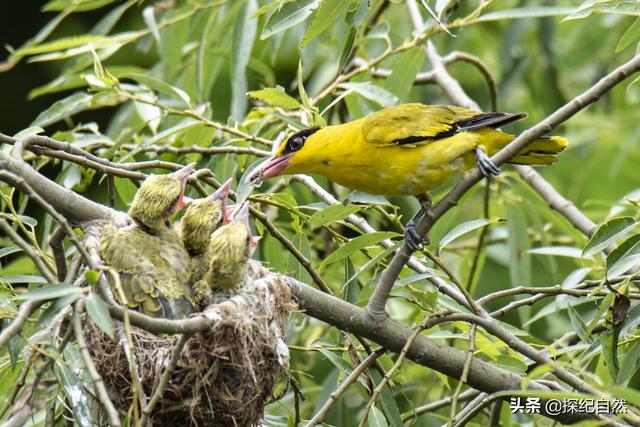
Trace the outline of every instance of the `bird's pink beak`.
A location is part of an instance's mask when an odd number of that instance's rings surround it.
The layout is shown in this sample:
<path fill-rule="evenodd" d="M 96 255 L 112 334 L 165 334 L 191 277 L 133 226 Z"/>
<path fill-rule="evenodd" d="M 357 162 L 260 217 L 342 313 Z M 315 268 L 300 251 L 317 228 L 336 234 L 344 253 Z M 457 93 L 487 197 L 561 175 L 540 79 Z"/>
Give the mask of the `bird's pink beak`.
<path fill-rule="evenodd" d="M 234 214 L 234 219 L 241 222 L 245 224 L 249 233 L 249 244 L 250 252 L 252 255 L 256 248 L 261 237 L 251 235 L 251 230 L 249 220 L 249 203 L 244 202 L 240 207 Z"/>
<path fill-rule="evenodd" d="M 291 153 L 290 155 L 273 156 L 259 166 L 246 178 L 245 183 L 248 184 L 255 184 L 267 179 L 280 175 L 288 166 L 289 161 L 291 157 Z"/>
<path fill-rule="evenodd" d="M 176 204 L 177 209 L 179 210 L 187 206 L 192 200 L 191 198 L 184 196 L 187 180 L 191 173 L 194 171 L 196 163 L 193 162 L 178 170 L 173 173 L 175 177 L 181 180 L 181 190 L 180 195 Z"/>
<path fill-rule="evenodd" d="M 212 197 L 214 201 L 217 200 L 222 200 L 226 202 L 227 199 L 230 191 L 231 186 L 232 178 L 230 178 L 222 184 L 213 194 Z"/>

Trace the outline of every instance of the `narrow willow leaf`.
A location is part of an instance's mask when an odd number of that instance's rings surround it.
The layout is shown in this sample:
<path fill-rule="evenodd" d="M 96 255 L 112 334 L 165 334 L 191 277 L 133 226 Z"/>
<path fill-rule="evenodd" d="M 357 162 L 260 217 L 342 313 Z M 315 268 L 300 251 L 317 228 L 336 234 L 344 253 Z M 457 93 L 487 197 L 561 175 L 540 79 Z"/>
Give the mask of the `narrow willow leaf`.
<path fill-rule="evenodd" d="M 353 51 L 355 39 L 357 34 L 357 30 L 356 27 L 350 25 L 343 45 L 338 63 L 338 72 L 341 72 L 345 65 L 348 59 L 350 58 Z"/>
<path fill-rule="evenodd" d="M 134 149 L 129 152 L 120 159 L 121 162 L 131 158 L 142 150 L 145 146 L 151 145 L 168 137 L 175 134 L 186 130 L 195 126 L 202 126 L 202 124 L 199 120 L 188 118 L 169 128 L 163 130 L 150 138 L 149 138 L 141 143 Z"/>
<path fill-rule="evenodd" d="M 368 415 L 368 425 L 371 427 L 389 427 L 382 411 L 375 405 L 371 409 Z"/>
<path fill-rule="evenodd" d="M 95 293 L 91 293 L 85 300 L 85 307 L 87 312 L 94 323 L 112 339 L 114 336 L 111 317 L 107 306 L 99 295 Z"/>
<path fill-rule="evenodd" d="M 301 49 L 317 36 L 328 29 L 346 9 L 352 1 L 350 0 L 324 0 L 317 9 L 313 20 L 300 44 Z"/>
<path fill-rule="evenodd" d="M 385 239 L 399 236 L 399 234 L 394 232 L 373 232 L 356 237 L 351 240 L 327 256 L 320 264 L 320 269 L 334 262 L 342 259 L 360 250 Z"/>
<path fill-rule="evenodd" d="M 8 246 L 10 247 L 6 247 L 0 248 L 0 258 L 1 258 L 8 255 L 22 251 L 22 249 L 16 246 Z"/>
<path fill-rule="evenodd" d="M 615 53 L 619 53 L 627 47 L 632 43 L 640 38 L 640 18 L 636 18 L 633 23 L 629 26 L 619 41 L 615 49 Z"/>
<path fill-rule="evenodd" d="M 583 253 L 581 249 L 576 247 L 564 246 L 549 246 L 547 247 L 541 247 L 535 248 L 528 250 L 528 254 L 533 254 L 554 256 L 558 256 L 574 258 L 583 258 L 583 257 Z M 590 257 L 584 257 L 585 259 Z"/>
<path fill-rule="evenodd" d="M 75 423 L 80 426 L 87 427 L 95 425 L 94 421 L 91 414 L 91 404 L 92 398 L 86 390 L 80 377 L 75 374 L 74 369 L 62 363 L 56 363 L 56 369 L 70 406 L 74 415 Z"/>
<path fill-rule="evenodd" d="M 259 90 L 247 92 L 247 95 L 252 98 L 262 101 L 270 105 L 292 110 L 302 108 L 302 105 L 294 98 L 288 95 L 280 85 L 273 88 L 266 88 Z"/>
<path fill-rule="evenodd" d="M 634 217 L 619 217 L 611 220 L 600 226 L 587 243 L 583 251 L 583 256 L 586 257 L 591 256 L 605 249 L 614 242 L 628 233 L 633 229 L 636 224 Z"/>
<path fill-rule="evenodd" d="M 161 43 L 161 38 L 157 23 L 155 16 L 154 6 L 146 6 L 143 11 L 143 18 L 147 26 L 148 27 L 157 43 Z"/>
<path fill-rule="evenodd" d="M 116 1 L 117 0 L 85 0 L 81 1 L 73 0 L 54 0 L 47 3 L 42 9 L 44 11 L 63 11 L 70 8 L 73 12 L 85 12 L 101 8 Z"/>
<path fill-rule="evenodd" d="M 79 287 L 68 284 L 53 284 L 49 285 L 46 285 L 28 292 L 24 294 L 14 297 L 15 300 L 48 300 L 74 294 L 79 294 L 83 291 Z"/>
<path fill-rule="evenodd" d="M 477 22 L 483 22 L 507 20 L 516 19 L 537 18 L 555 16 L 565 16 L 572 13 L 577 9 L 570 7 L 525 7 L 523 8 L 517 8 L 492 12 L 480 16 L 477 20 Z"/>
<path fill-rule="evenodd" d="M 347 216 L 357 212 L 361 209 L 357 206 L 346 206 L 338 204 L 334 205 L 331 205 L 321 210 L 316 212 L 310 217 L 309 222 L 311 228 L 314 229 L 344 218 Z"/>
<path fill-rule="evenodd" d="M 493 217 L 489 219 L 480 219 L 468 221 L 458 225 L 454 228 L 442 238 L 439 244 L 438 251 L 439 253 L 447 245 L 456 239 L 463 235 L 478 229 L 485 226 L 494 224 L 504 220 L 497 217 Z"/>
<path fill-rule="evenodd" d="M 395 95 L 400 99 L 405 101 L 411 89 L 417 74 L 423 65 L 426 53 L 423 46 L 418 46 L 401 53 L 391 74 L 385 83 L 384 88 Z"/>
<path fill-rule="evenodd" d="M 631 345 L 629 349 L 624 356 L 621 363 L 620 369 L 618 373 L 617 382 L 618 384 L 627 385 L 633 377 L 640 367 L 640 342 L 636 341 L 635 344 Z"/>
<path fill-rule="evenodd" d="M 97 35 L 92 35 L 88 34 L 86 35 L 65 37 L 50 42 L 42 43 L 38 45 L 18 49 L 15 54 L 20 56 L 33 55 L 53 52 L 92 44 L 96 48 L 100 48 L 105 47 L 114 42 L 113 38 Z"/>
<path fill-rule="evenodd" d="M 126 207 L 132 202 L 134 196 L 137 191 L 137 188 L 129 179 L 125 178 L 114 177 L 114 181 L 116 192 L 121 200 Z"/>
<path fill-rule="evenodd" d="M 343 89 L 350 90 L 358 94 L 364 98 L 372 101 L 383 107 L 388 107 L 396 105 L 400 101 L 398 97 L 386 90 L 370 82 L 347 82 L 337 85 Z"/>
<path fill-rule="evenodd" d="M 19 139 L 24 138 L 27 136 L 36 135 L 44 132 L 44 129 L 38 126 L 31 126 L 17 133 L 13 136 L 15 139 Z"/>
<path fill-rule="evenodd" d="M 281 8 L 270 15 L 265 24 L 259 39 L 263 40 L 305 21 L 319 5 L 319 0 L 295 0 L 284 4 Z"/>
<path fill-rule="evenodd" d="M 10 284 L 19 283 L 35 284 L 42 283 L 47 283 L 47 281 L 44 277 L 40 276 L 32 275 L 16 275 L 14 276 L 8 276 L 2 277 L 2 280 Z"/>
<path fill-rule="evenodd" d="M 39 114 L 35 120 L 31 123 L 30 127 L 44 127 L 59 121 L 79 112 L 87 109 L 93 97 L 92 95 L 85 93 L 76 93 L 56 102 L 50 107 Z"/>
<path fill-rule="evenodd" d="M 616 331 L 609 330 L 601 334 L 600 338 L 602 346 L 602 354 L 604 358 L 604 362 L 611 376 L 611 378 L 616 379 L 618 375 L 619 368 L 618 363 L 614 349 L 615 341 L 615 337 Z"/>
<path fill-rule="evenodd" d="M 156 77 L 146 74 L 132 72 L 123 74 L 121 78 L 128 78 L 146 86 L 155 91 L 163 93 L 172 97 L 183 101 L 189 107 L 191 102 L 189 95 L 183 90 L 171 85 Z"/>
<path fill-rule="evenodd" d="M 246 72 L 247 65 L 251 55 L 257 30 L 257 19 L 252 19 L 251 16 L 257 9 L 257 4 L 256 0 L 248 0 L 241 6 L 236 19 L 233 33 L 232 52 L 230 64 L 231 69 L 231 85 L 232 91 L 231 114 L 236 120 L 241 121 L 244 117 L 247 107 L 247 101 L 246 94 L 248 87 Z"/>
<path fill-rule="evenodd" d="M 623 242 L 608 255 L 606 259 L 607 276 L 608 280 L 617 277 L 623 274 L 640 261 L 640 234 L 631 237 Z"/>

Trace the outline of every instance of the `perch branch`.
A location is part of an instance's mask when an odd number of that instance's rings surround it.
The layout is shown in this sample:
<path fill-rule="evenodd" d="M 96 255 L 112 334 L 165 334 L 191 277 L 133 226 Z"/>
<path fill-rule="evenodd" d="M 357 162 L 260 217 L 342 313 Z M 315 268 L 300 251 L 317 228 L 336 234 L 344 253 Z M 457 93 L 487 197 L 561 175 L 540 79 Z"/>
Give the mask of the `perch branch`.
<path fill-rule="evenodd" d="M 534 126 L 520 134 L 510 143 L 492 157 L 492 161 L 499 166 L 509 160 L 530 143 L 568 119 L 587 106 L 597 100 L 605 93 L 632 74 L 640 69 L 640 54 L 636 56 L 610 73 L 584 92 Z M 385 316 L 385 305 L 396 279 L 409 257 L 407 249 L 404 245 L 398 252 L 385 270 L 367 306 L 367 310 L 373 318 L 378 319 Z M 459 201 L 462 196 L 476 183 L 482 178 L 481 173 L 477 168 L 467 174 L 454 188 L 429 211 L 418 225 L 417 230 L 420 235 L 424 235 L 430 230 L 434 223 Z"/>

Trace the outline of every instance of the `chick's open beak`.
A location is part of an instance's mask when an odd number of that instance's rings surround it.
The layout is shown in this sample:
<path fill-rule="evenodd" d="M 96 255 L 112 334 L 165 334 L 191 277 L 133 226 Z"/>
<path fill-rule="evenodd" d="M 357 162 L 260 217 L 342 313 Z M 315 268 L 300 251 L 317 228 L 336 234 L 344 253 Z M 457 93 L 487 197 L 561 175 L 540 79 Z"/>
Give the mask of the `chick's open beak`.
<path fill-rule="evenodd" d="M 246 179 L 246 184 L 254 184 L 259 183 L 263 180 L 271 178 L 280 175 L 288 166 L 291 155 L 287 155 L 273 156 L 257 167 Z"/>
<path fill-rule="evenodd" d="M 213 199 L 214 201 L 218 200 L 222 200 L 225 204 L 228 197 L 230 190 L 231 186 L 232 178 L 230 178 L 220 186 L 213 194 Z"/>
<path fill-rule="evenodd" d="M 181 209 L 187 206 L 192 200 L 191 198 L 184 196 L 187 180 L 190 174 L 194 171 L 196 163 L 195 162 L 189 164 L 173 173 L 175 177 L 181 180 L 181 189 L 179 198 L 176 205 L 177 209 Z"/>

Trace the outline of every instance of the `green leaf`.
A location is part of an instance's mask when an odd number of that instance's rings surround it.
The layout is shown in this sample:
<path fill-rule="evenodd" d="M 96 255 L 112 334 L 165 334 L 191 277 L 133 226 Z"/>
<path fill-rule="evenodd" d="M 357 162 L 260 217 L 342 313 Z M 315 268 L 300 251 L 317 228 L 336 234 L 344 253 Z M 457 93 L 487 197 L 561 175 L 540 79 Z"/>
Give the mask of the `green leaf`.
<path fill-rule="evenodd" d="M 114 336 L 111 317 L 107 306 L 99 295 L 95 293 L 91 293 L 85 300 L 85 308 L 90 317 L 97 326 L 111 338 L 115 337 Z"/>
<path fill-rule="evenodd" d="M 610 330 L 601 334 L 600 338 L 602 347 L 602 355 L 603 355 L 605 364 L 611 376 L 611 378 L 616 379 L 618 376 L 619 367 L 618 366 L 618 361 L 616 355 L 617 350 L 614 349 L 616 332 Z"/>
<path fill-rule="evenodd" d="M 570 7 L 526 7 L 522 8 L 517 8 L 497 11 L 488 13 L 480 16 L 475 22 L 484 22 L 506 20 L 514 19 L 537 18 L 555 16 L 565 16 L 574 12 L 577 9 Z"/>
<path fill-rule="evenodd" d="M 376 255 L 369 260 L 364 264 L 359 267 L 352 276 L 348 278 L 348 279 L 343 286 L 349 285 L 352 281 L 356 279 L 365 271 L 369 269 L 377 264 L 382 260 L 388 256 L 394 251 L 400 247 L 404 243 L 401 241 L 397 241 L 394 245 L 387 248 Z"/>
<path fill-rule="evenodd" d="M 400 414 L 399 408 L 389 383 L 386 383 L 379 396 L 379 402 L 386 417 L 389 421 L 389 424 L 394 427 L 400 427 L 403 425 Z M 381 374 L 375 369 L 370 369 L 369 372 L 375 385 L 378 386 L 382 380 Z"/>
<path fill-rule="evenodd" d="M 607 276 L 608 280 L 617 277 L 623 274 L 640 261 L 640 234 L 631 237 L 623 242 L 608 255 L 606 259 Z"/>
<path fill-rule="evenodd" d="M 85 427 L 89 427 L 95 424 L 91 414 L 91 400 L 83 385 L 81 378 L 76 374 L 72 368 L 62 363 L 56 363 L 56 370 L 61 380 L 62 385 L 74 415 L 75 423 L 80 426 Z"/>
<path fill-rule="evenodd" d="M 137 191 L 137 188 L 129 179 L 125 178 L 114 177 L 114 181 L 116 192 L 121 200 L 125 206 L 128 206 L 132 201 Z"/>
<path fill-rule="evenodd" d="M 506 206 L 508 236 L 507 238 L 509 253 L 509 268 L 512 285 L 526 285 L 530 283 L 531 279 L 531 257 L 528 251 L 530 248 L 530 242 L 527 230 L 528 225 L 524 209 L 520 206 L 510 204 Z"/>
<path fill-rule="evenodd" d="M 36 135 L 44 132 L 44 129 L 38 126 L 31 126 L 17 133 L 13 136 L 16 139 L 21 139 L 27 136 Z"/>
<path fill-rule="evenodd" d="M 346 82 L 338 85 L 340 88 L 357 93 L 364 98 L 374 102 L 383 107 L 388 107 L 396 105 L 399 100 L 396 96 L 384 89 L 370 82 Z"/>
<path fill-rule="evenodd" d="M 310 274 L 294 255 L 290 253 L 287 269 L 288 273 L 298 280 L 308 283 L 312 281 Z M 301 253 L 308 259 L 311 257 L 311 251 L 310 244 L 306 235 L 299 232 L 294 235 L 292 241 Z"/>
<path fill-rule="evenodd" d="M 257 30 L 257 19 L 252 19 L 251 16 L 257 9 L 257 4 L 256 0 L 247 0 L 241 7 L 236 18 L 235 22 L 231 52 L 230 70 L 232 94 L 231 111 L 230 115 L 239 121 L 243 120 L 247 107 L 247 102 L 246 93 L 248 89 L 246 70 L 252 51 Z"/>
<path fill-rule="evenodd" d="M 188 106 L 192 105 L 189 95 L 183 90 L 177 87 L 173 86 L 158 78 L 148 74 L 133 72 L 123 73 L 122 78 L 128 78 L 146 86 L 150 89 L 170 96 L 184 102 Z"/>
<path fill-rule="evenodd" d="M 313 20 L 300 44 L 301 49 L 317 36 L 328 29 L 336 20 L 344 12 L 351 2 L 351 0 L 323 0 L 317 9 Z"/>
<path fill-rule="evenodd" d="M 47 3 L 41 10 L 48 12 L 51 11 L 62 11 L 68 9 L 74 12 L 85 12 L 101 8 L 116 1 L 117 0 L 54 0 Z"/>
<path fill-rule="evenodd" d="M 640 15 L 640 6 L 637 1 L 633 0 L 621 1 L 597 1 L 588 0 L 583 3 L 576 11 L 562 20 L 564 21 L 586 18 L 592 14 L 615 14 L 636 16 Z"/>
<path fill-rule="evenodd" d="M 270 15 L 265 24 L 259 39 L 263 40 L 298 24 L 306 20 L 318 6 L 319 0 L 295 0 L 284 4 L 281 8 Z"/>
<path fill-rule="evenodd" d="M 369 427 L 387 427 L 388 425 L 383 413 L 377 406 L 373 406 L 370 411 L 368 415 L 368 423 Z"/>
<path fill-rule="evenodd" d="M 86 110 L 89 106 L 93 97 L 92 95 L 85 93 L 76 93 L 56 102 L 47 109 L 39 114 L 36 119 L 32 122 L 30 126 L 35 127 L 42 127 L 47 126 L 82 111 Z"/>
<path fill-rule="evenodd" d="M 417 74 L 420 70 L 424 61 L 426 53 L 423 46 L 417 46 L 402 53 L 399 57 L 395 65 L 391 74 L 387 79 L 384 85 L 384 88 L 395 95 L 402 100 L 406 99 L 412 88 Z"/>
<path fill-rule="evenodd" d="M 82 290 L 78 287 L 73 285 L 60 283 L 60 284 L 45 285 L 26 293 L 14 297 L 15 300 L 46 300 L 58 298 L 69 295 L 82 293 Z"/>
<path fill-rule="evenodd" d="M 615 53 L 619 53 L 640 37 L 640 18 L 636 18 L 633 23 L 629 26 L 619 41 L 615 49 Z"/>
<path fill-rule="evenodd" d="M 41 283 L 47 283 L 47 281 L 44 277 L 40 276 L 32 275 L 17 275 L 15 276 L 2 277 L 2 281 L 12 284 L 17 283 L 30 283 L 34 284 Z"/>
<path fill-rule="evenodd" d="M 100 48 L 105 47 L 115 42 L 112 38 L 99 35 L 86 34 L 86 35 L 66 37 L 37 45 L 19 49 L 14 53 L 20 56 L 33 55 L 53 52 L 86 45 L 91 44 L 96 48 Z"/>
<path fill-rule="evenodd" d="M 338 63 L 338 72 L 342 71 L 348 59 L 350 58 L 353 51 L 355 39 L 357 34 L 357 29 L 353 26 L 349 26 L 347 34 L 345 38 Z"/>
<path fill-rule="evenodd" d="M 618 374 L 616 383 L 624 385 L 627 385 L 632 378 L 640 367 L 640 341 L 636 341 L 629 349 L 624 356 Z"/>
<path fill-rule="evenodd" d="M 590 338 L 590 333 L 587 324 L 577 311 L 573 306 L 568 306 L 568 312 L 573 329 L 578 335 L 582 341 L 588 341 Z"/>
<path fill-rule="evenodd" d="M 357 191 L 353 191 L 345 198 L 344 203 L 347 204 L 352 204 L 375 205 L 393 206 L 391 202 L 383 196 Z"/>
<path fill-rule="evenodd" d="M 39 329 L 46 325 L 54 319 L 54 317 L 64 309 L 75 302 L 79 298 L 81 297 L 81 293 L 76 293 L 64 296 L 57 299 L 46 309 L 38 319 L 36 325 L 36 329 Z"/>
<path fill-rule="evenodd" d="M 619 217 L 609 221 L 599 227 L 587 243 L 583 251 L 583 257 L 591 256 L 605 249 L 612 244 L 618 239 L 622 237 L 632 230 L 636 224 L 634 217 Z"/>
<path fill-rule="evenodd" d="M 528 254 L 533 254 L 554 256 L 558 256 L 574 258 L 585 258 L 581 249 L 576 247 L 564 246 L 549 246 L 545 247 L 539 247 L 528 250 Z"/>
<path fill-rule="evenodd" d="M 290 110 L 303 108 L 301 104 L 294 98 L 288 95 L 281 86 L 277 86 L 274 88 L 266 88 L 249 92 L 246 94 L 252 98 L 265 102 L 270 105 Z"/>
<path fill-rule="evenodd" d="M 309 222 L 311 228 L 314 229 L 344 218 L 347 216 L 357 212 L 360 208 L 357 206 L 346 206 L 339 204 L 331 205 L 321 210 L 316 212 L 310 217 Z"/>
<path fill-rule="evenodd" d="M 22 251 L 22 249 L 16 246 L 7 246 L 9 247 L 0 248 L 0 258 L 7 256 L 11 254 L 16 253 Z"/>
<path fill-rule="evenodd" d="M 325 258 L 320 265 L 320 269 L 332 263 L 350 255 L 355 252 L 372 245 L 380 241 L 385 239 L 399 236 L 399 234 L 394 232 L 374 232 L 359 236 L 350 240 L 350 241 L 334 251 Z"/>
<path fill-rule="evenodd" d="M 456 239 L 465 234 L 478 229 L 485 226 L 494 224 L 504 220 L 497 217 L 493 217 L 489 219 L 480 219 L 468 221 L 460 224 L 455 227 L 442 238 L 439 244 L 438 253 L 440 253 L 444 247 Z"/>

